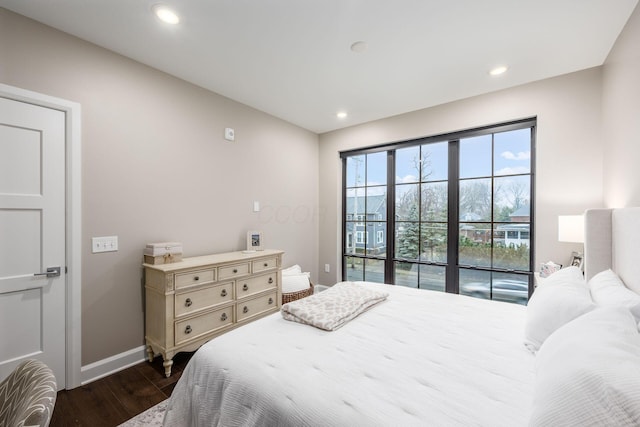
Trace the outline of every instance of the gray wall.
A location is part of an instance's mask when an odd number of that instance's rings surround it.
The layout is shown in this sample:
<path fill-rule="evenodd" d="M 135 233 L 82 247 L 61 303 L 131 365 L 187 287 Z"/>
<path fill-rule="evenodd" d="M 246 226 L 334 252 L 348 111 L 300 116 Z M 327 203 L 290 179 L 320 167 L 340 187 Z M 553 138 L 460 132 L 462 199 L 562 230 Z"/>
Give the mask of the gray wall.
<path fill-rule="evenodd" d="M 578 214 L 586 208 L 640 206 L 640 119 L 640 13 L 639 5 L 633 13 L 602 67 L 566 75 L 373 122 L 321 135 L 320 140 L 320 205 L 328 214 L 321 217 L 320 232 L 324 238 L 319 242 L 319 266 L 329 263 L 336 267 L 340 266 L 340 165 L 338 151 L 438 134 L 531 116 L 538 116 L 536 187 L 536 264 L 550 260 L 566 263 L 572 250 L 582 250 L 581 245 L 557 242 L 557 215 Z M 339 268 L 332 268 L 331 273 L 320 272 L 320 283 L 332 283 L 341 277 Z"/>
<path fill-rule="evenodd" d="M 0 81 L 6 84 L 77 102 L 82 105 L 82 222 L 82 364 L 86 365 L 140 346 L 144 343 L 144 323 L 142 277 L 142 251 L 146 243 L 161 241 L 183 241 L 185 256 L 245 249 L 247 229 L 263 230 L 266 247 L 285 250 L 285 264 L 299 263 L 316 278 L 318 227 L 318 137 L 313 133 L 113 53 L 0 8 Z M 119 236 L 119 252 L 91 254 L 91 236 Z M 236 128 L 236 142 L 227 142 L 223 137 L 225 127 Z M 258 214 L 252 211 L 254 200 L 260 201 L 262 209 Z"/>
<path fill-rule="evenodd" d="M 581 245 L 557 242 L 557 215 L 578 214 L 591 207 L 601 207 L 603 203 L 602 176 L 603 170 L 601 132 L 601 67 L 580 72 L 574 73 L 381 120 L 321 135 L 320 140 L 320 204 L 327 213 L 320 221 L 319 263 L 339 267 L 341 250 L 340 225 L 341 166 L 338 151 L 439 134 L 522 118 L 537 116 L 536 200 L 536 264 L 550 260 L 567 264 L 572 250 L 581 250 Z M 331 273 L 320 272 L 320 283 L 331 283 L 340 279 L 340 268 L 333 268 Z"/>
<path fill-rule="evenodd" d="M 143 343 L 143 307 L 140 260 L 144 243 L 172 239 L 184 242 L 186 256 L 244 248 L 244 232 L 251 227 L 263 230 L 268 247 L 286 250 L 285 264 L 300 263 L 319 283 L 331 284 L 340 279 L 340 168 L 339 151 L 443 133 L 532 116 L 538 116 L 536 194 L 536 262 L 568 260 L 570 252 L 581 246 L 557 242 L 557 215 L 580 213 L 589 207 L 640 205 L 640 146 L 637 142 L 640 129 L 640 61 L 637 47 L 640 36 L 640 10 L 636 9 L 604 66 L 377 121 L 321 135 L 317 135 L 0 8 L 0 82 L 78 102 L 83 108 L 83 244 L 82 313 L 83 365 L 135 348 Z M 121 246 L 118 253 L 90 254 L 90 237 L 118 234 Z M 237 138 L 233 144 L 222 139 L 224 127 L 235 127 Z M 262 203 L 261 213 L 251 212 L 253 199 Z M 320 272 L 329 263 L 331 273 Z"/>
<path fill-rule="evenodd" d="M 603 128 L 602 143 L 604 147 L 604 196 L 606 207 L 640 206 L 640 46 L 640 6 L 638 6 L 630 18 L 605 62 L 603 69 Z"/>

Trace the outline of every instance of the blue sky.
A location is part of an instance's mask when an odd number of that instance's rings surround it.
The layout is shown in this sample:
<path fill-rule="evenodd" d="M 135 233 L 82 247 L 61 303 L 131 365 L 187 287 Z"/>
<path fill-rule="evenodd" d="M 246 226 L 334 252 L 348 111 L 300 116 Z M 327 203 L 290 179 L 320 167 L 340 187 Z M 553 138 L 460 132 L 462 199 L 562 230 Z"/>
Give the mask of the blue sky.
<path fill-rule="evenodd" d="M 531 156 L 530 129 L 523 129 L 495 134 L 493 166 L 495 175 L 506 175 L 530 173 L 531 167 Z M 492 165 L 491 134 L 477 137 L 462 139 L 460 143 L 460 178 L 468 178 L 492 175 Z M 386 165 L 387 157 L 386 152 L 380 152 L 348 158 L 347 186 L 352 187 L 356 182 L 356 170 L 358 177 L 358 186 L 363 186 L 365 178 L 365 160 L 367 186 L 386 184 Z M 446 180 L 448 173 L 448 142 L 422 145 L 423 155 L 427 160 L 430 173 L 428 180 Z M 415 165 L 415 160 L 420 158 L 420 146 L 399 149 L 396 152 L 396 183 L 417 182 L 419 173 Z"/>

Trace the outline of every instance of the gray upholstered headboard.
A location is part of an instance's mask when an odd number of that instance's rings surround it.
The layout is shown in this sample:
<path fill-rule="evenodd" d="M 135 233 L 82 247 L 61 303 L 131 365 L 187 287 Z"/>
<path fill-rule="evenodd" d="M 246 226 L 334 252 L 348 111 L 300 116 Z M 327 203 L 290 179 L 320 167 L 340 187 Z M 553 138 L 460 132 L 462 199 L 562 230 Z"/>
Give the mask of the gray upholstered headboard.
<path fill-rule="evenodd" d="M 588 280 L 596 274 L 607 269 L 612 269 L 623 281 L 627 287 L 640 294 L 640 207 L 632 208 L 606 209 L 590 209 L 585 212 L 585 250 L 584 255 L 585 275 Z"/>

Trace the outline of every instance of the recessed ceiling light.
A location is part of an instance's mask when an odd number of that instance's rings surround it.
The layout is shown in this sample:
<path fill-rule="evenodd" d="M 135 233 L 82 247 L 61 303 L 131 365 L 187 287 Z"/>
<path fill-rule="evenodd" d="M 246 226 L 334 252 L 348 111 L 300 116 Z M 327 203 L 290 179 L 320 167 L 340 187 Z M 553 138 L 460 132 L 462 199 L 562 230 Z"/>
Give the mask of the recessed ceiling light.
<path fill-rule="evenodd" d="M 508 67 L 506 66 L 499 66 L 494 68 L 489 71 L 489 74 L 493 76 L 497 76 L 502 74 L 506 72 L 508 69 Z"/>
<path fill-rule="evenodd" d="M 347 117 L 347 113 L 343 111 L 336 113 L 336 117 L 340 119 L 343 119 Z"/>
<path fill-rule="evenodd" d="M 169 24 L 175 25 L 179 23 L 180 19 L 178 15 L 172 10 L 166 6 L 161 4 L 153 5 L 153 10 L 156 16 L 162 21 Z"/>
<path fill-rule="evenodd" d="M 357 41 L 352 44 L 350 48 L 352 52 L 358 53 L 362 53 L 366 50 L 368 46 L 366 42 L 362 41 Z"/>

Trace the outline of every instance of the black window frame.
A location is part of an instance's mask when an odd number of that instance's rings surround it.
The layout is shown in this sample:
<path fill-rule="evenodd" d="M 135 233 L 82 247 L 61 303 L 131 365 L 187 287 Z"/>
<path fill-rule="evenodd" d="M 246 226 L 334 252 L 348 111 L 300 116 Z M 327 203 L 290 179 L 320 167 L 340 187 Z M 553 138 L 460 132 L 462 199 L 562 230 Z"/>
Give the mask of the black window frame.
<path fill-rule="evenodd" d="M 523 119 L 490 125 L 481 127 L 403 141 L 344 151 L 339 152 L 342 163 L 342 230 L 341 234 L 342 280 L 347 280 L 347 257 L 362 258 L 366 264 L 366 259 L 383 260 L 385 264 L 384 271 L 384 283 L 394 284 L 395 242 L 394 234 L 396 229 L 395 212 L 395 154 L 398 149 L 448 141 L 448 210 L 447 241 L 447 263 L 417 261 L 416 264 L 446 266 L 446 282 L 445 291 L 451 293 L 459 293 L 459 280 L 458 273 L 461 268 L 501 273 L 516 273 L 528 276 L 529 297 L 532 293 L 534 282 L 533 278 L 535 246 L 535 206 L 536 148 L 537 116 Z M 460 140 L 484 135 L 510 131 L 521 129 L 531 129 L 530 187 L 529 269 L 519 270 L 491 267 L 459 265 L 458 255 L 459 249 L 459 188 L 461 180 L 459 176 L 459 160 Z M 345 246 L 347 227 L 347 157 L 378 153 L 387 152 L 387 187 L 386 251 L 384 256 L 370 256 L 366 254 L 346 253 Z M 499 177 L 492 172 L 492 178 Z M 493 218 L 489 221 L 493 224 Z M 366 272 L 364 265 L 362 270 Z"/>

